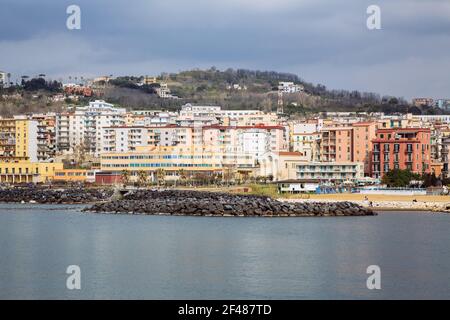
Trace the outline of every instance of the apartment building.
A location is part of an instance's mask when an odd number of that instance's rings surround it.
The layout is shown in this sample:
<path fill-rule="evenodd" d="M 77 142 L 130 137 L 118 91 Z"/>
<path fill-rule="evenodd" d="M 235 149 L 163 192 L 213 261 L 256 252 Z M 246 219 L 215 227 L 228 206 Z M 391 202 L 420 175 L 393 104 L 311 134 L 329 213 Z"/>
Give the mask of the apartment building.
<path fill-rule="evenodd" d="M 56 138 L 56 114 L 52 113 L 47 114 L 35 114 L 31 116 L 31 119 L 37 121 L 37 157 L 38 161 L 50 161 L 54 159 L 56 154 L 57 147 Z"/>
<path fill-rule="evenodd" d="M 194 106 L 190 104 L 183 105 L 177 119 L 177 123 L 183 125 L 210 125 L 215 124 L 239 126 L 255 125 L 264 123 L 265 124 L 277 123 L 277 118 L 276 114 L 270 113 L 267 114 L 259 110 L 224 110 L 219 106 Z"/>
<path fill-rule="evenodd" d="M 375 178 L 380 178 L 389 171 L 395 169 L 408 169 L 415 173 L 421 174 L 430 172 L 431 156 L 430 140 L 431 132 L 429 128 L 394 128 L 390 129 L 378 129 L 376 133 L 376 138 L 372 140 L 373 148 L 372 171 L 371 175 Z"/>
<path fill-rule="evenodd" d="M 371 163 L 373 146 L 372 145 L 372 140 L 376 138 L 377 122 L 359 122 L 352 125 L 353 131 L 352 130 L 353 138 L 353 150 L 352 161 L 364 163 L 364 176 L 370 176 L 371 170 Z"/>
<path fill-rule="evenodd" d="M 450 177 L 450 154 L 449 156 L 450 150 L 450 135 L 448 136 L 444 136 L 442 139 L 441 157 L 440 161 L 441 161 L 443 165 L 442 172 L 443 177 L 447 178 Z"/>
<path fill-rule="evenodd" d="M 57 153 L 66 153 L 71 150 L 70 137 L 69 130 L 71 129 L 69 124 L 71 119 L 70 117 L 70 113 L 65 112 L 56 114 L 55 138 L 56 144 Z"/>
<path fill-rule="evenodd" d="M 167 125 L 165 126 L 126 126 L 106 127 L 102 128 L 102 148 L 101 146 L 102 152 L 124 152 L 135 151 L 136 147 L 153 146 L 192 146 L 194 143 L 194 127 L 182 127 L 174 125 Z"/>
<path fill-rule="evenodd" d="M 216 126 L 202 127 L 202 145 L 209 147 L 217 146 L 225 152 L 235 153 L 236 152 L 252 156 L 255 159 L 270 151 L 288 151 L 289 149 L 286 128 L 282 126 L 267 126 L 263 125 L 251 126 Z"/>
<path fill-rule="evenodd" d="M 7 119 L 0 119 L 0 161 L 27 160 L 34 162 L 38 161 L 38 122 L 35 120 L 31 120 L 24 117 L 19 117 Z"/>
<path fill-rule="evenodd" d="M 126 108 L 115 108 L 113 105 L 101 100 L 96 100 L 95 102 L 90 102 L 88 106 L 82 107 L 77 107 L 74 112 L 68 114 L 69 125 L 68 129 L 69 145 L 69 150 L 73 151 L 77 146 L 81 146 L 85 151 L 98 156 L 102 150 L 102 128 L 112 126 L 122 126 L 125 124 Z M 61 118 L 59 124 L 62 120 Z"/>
<path fill-rule="evenodd" d="M 320 161 L 327 162 L 348 162 L 352 161 L 353 149 L 353 131 L 352 127 L 324 127 L 321 131 Z"/>
<path fill-rule="evenodd" d="M 320 141 L 321 137 L 320 130 L 322 129 L 323 121 L 320 119 L 316 119 L 308 122 L 295 123 L 291 123 L 290 134 L 290 142 L 292 151 L 302 153 L 308 161 L 318 161 L 320 156 Z"/>

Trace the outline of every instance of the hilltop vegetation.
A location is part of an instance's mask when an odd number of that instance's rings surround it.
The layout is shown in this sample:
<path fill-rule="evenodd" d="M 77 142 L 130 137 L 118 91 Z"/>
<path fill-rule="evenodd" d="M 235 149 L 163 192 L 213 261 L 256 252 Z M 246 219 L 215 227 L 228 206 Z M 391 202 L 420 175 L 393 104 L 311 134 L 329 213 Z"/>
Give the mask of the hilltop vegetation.
<path fill-rule="evenodd" d="M 293 82 L 304 87 L 304 92 L 283 94 L 284 112 L 295 117 L 319 112 L 334 111 L 382 112 L 386 113 L 441 114 L 442 110 L 430 107 L 415 107 L 410 105 L 403 99 L 395 97 L 382 97 L 378 94 L 365 92 L 342 90 L 330 90 L 321 84 L 313 84 L 306 81 L 294 74 L 271 71 L 257 71 L 242 69 L 229 69 L 221 71 L 213 67 L 206 70 L 195 69 L 176 73 L 163 73 L 157 76 L 156 83 L 142 84 L 144 76 L 127 76 L 117 77 L 106 83 L 99 84 L 101 88 L 93 98 L 101 98 L 118 105 L 133 109 L 152 109 L 177 110 L 185 103 L 208 105 L 219 105 L 227 109 L 256 109 L 268 112 L 276 110 L 278 98 L 277 89 L 279 81 Z M 41 78 L 23 81 L 21 85 L 5 89 L 0 89 L 2 95 L 20 95 L 20 99 L 5 99 L 0 96 L 0 114 L 7 115 L 35 111 L 59 110 L 64 104 L 75 103 L 82 104 L 88 101 L 82 98 L 77 102 L 71 101 L 54 102 L 48 97 L 62 91 L 62 85 L 55 81 L 46 81 Z M 179 99 L 160 99 L 156 93 L 162 82 L 167 84 L 173 95 Z"/>
<path fill-rule="evenodd" d="M 404 99 L 396 97 L 383 97 L 375 93 L 343 90 L 330 90 L 322 84 L 315 85 L 304 80 L 295 74 L 270 71 L 264 71 L 240 69 L 227 69 L 222 71 L 213 67 L 207 70 L 194 69 L 177 73 L 163 73 L 157 77 L 157 81 L 167 83 L 172 94 L 181 99 L 175 100 L 158 98 L 154 93 L 159 84 L 147 86 L 137 86 L 136 83 L 142 81 L 144 77 L 120 77 L 111 82 L 113 86 L 106 90 L 104 97 L 113 102 L 133 108 L 149 108 L 176 110 L 184 103 L 220 105 L 227 109 L 256 109 L 266 111 L 276 111 L 278 98 L 277 89 L 279 81 L 293 82 L 304 87 L 304 92 L 299 93 L 285 94 L 283 98 L 285 112 L 291 115 L 302 115 L 330 111 L 383 112 L 389 114 L 395 113 L 432 114 L 441 114 L 442 110 L 430 107 L 415 107 L 410 105 Z M 239 89 L 233 88 L 235 84 Z"/>
<path fill-rule="evenodd" d="M 20 85 L 13 85 L 7 88 L 0 87 L 0 116 L 9 117 L 14 115 L 35 112 L 60 111 L 66 103 L 63 101 L 53 101 L 49 98 L 53 95 L 62 93 L 62 83 L 55 81 L 47 81 L 43 78 L 39 77 L 28 80 L 23 79 Z"/>

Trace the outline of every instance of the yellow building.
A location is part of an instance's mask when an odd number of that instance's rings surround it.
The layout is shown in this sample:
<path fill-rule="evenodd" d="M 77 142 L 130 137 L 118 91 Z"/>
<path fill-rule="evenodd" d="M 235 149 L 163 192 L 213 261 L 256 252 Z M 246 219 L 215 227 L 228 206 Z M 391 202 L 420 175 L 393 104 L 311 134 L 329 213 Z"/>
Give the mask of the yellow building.
<path fill-rule="evenodd" d="M 37 139 L 38 125 L 37 121 L 24 118 L 15 118 L 13 119 L 0 119 L 0 161 L 21 160 L 29 160 L 32 162 L 37 162 L 37 150 L 38 146 Z"/>
<path fill-rule="evenodd" d="M 195 147 L 177 147 L 155 146 L 147 146 L 143 147 L 136 147 L 136 151 L 123 153 L 103 153 L 101 156 L 101 170 L 104 172 L 114 172 L 119 173 L 125 170 L 130 172 L 132 176 L 136 177 L 139 171 L 143 171 L 148 172 L 154 179 L 159 169 L 163 169 L 167 179 L 177 179 L 180 171 L 183 170 L 187 176 L 199 173 L 219 173 L 226 174 L 223 172 L 231 170 L 237 175 L 248 175 L 253 174 L 256 165 L 254 158 L 249 155 L 225 153 L 218 147 L 213 147 L 207 148 L 199 146 Z"/>
<path fill-rule="evenodd" d="M 40 163 L 18 160 L 19 161 L 1 162 L 0 165 L 0 183 L 9 183 L 13 184 L 18 183 L 43 183 L 53 181 L 56 170 L 63 170 L 63 163 Z"/>

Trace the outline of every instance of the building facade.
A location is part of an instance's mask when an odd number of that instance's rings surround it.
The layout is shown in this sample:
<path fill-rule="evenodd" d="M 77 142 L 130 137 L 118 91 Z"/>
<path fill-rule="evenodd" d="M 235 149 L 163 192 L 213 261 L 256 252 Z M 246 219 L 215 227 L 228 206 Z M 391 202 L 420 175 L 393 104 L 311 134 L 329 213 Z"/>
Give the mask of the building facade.
<path fill-rule="evenodd" d="M 394 128 L 390 129 L 377 129 L 376 137 L 372 142 L 373 146 L 372 173 L 372 177 L 376 178 L 380 178 L 390 170 L 399 169 L 403 170 L 407 169 L 414 173 L 421 174 L 430 172 L 431 157 L 430 138 L 431 134 L 430 129 L 408 128 Z"/>

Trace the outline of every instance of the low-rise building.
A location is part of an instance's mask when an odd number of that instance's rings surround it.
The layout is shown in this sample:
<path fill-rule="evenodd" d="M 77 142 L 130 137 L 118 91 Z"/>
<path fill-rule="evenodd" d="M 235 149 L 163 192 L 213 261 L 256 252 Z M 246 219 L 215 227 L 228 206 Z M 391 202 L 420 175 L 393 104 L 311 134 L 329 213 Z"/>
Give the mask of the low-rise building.
<path fill-rule="evenodd" d="M 166 178 L 170 180 L 175 180 L 180 178 L 181 170 L 185 176 L 192 176 L 198 173 L 241 176 L 252 176 L 256 170 L 256 164 L 254 157 L 240 153 L 224 152 L 221 148 L 215 147 L 205 147 L 201 146 L 183 147 L 148 146 L 146 147 L 136 147 L 136 151 L 128 152 L 103 153 L 101 156 L 101 171 L 113 174 L 119 174 L 124 171 L 129 171 L 132 178 L 136 179 L 139 171 L 147 172 L 153 182 L 157 179 L 158 172 L 163 171 Z"/>
<path fill-rule="evenodd" d="M 308 162 L 306 163 L 299 163 L 295 165 L 296 175 L 295 179 L 314 179 L 319 180 L 322 182 L 328 182 L 338 184 L 349 182 L 355 183 L 361 180 L 364 176 L 364 163 L 358 162 L 342 162 L 338 163 L 334 162 Z"/>
<path fill-rule="evenodd" d="M 312 193 L 316 191 L 320 186 L 320 180 L 314 179 L 291 179 L 293 180 L 289 180 L 279 181 L 277 184 L 277 188 L 279 193 Z"/>
<path fill-rule="evenodd" d="M 56 182 L 74 182 L 89 183 L 93 183 L 95 182 L 95 178 L 96 170 L 78 169 L 56 169 L 54 175 L 54 179 L 52 179 Z"/>
<path fill-rule="evenodd" d="M 42 162 L 40 163 L 20 160 L 17 161 L 5 162 L 0 163 L 0 182 L 3 183 L 15 184 L 22 183 L 45 183 L 53 181 L 56 171 L 63 169 L 63 163 L 48 163 Z"/>

